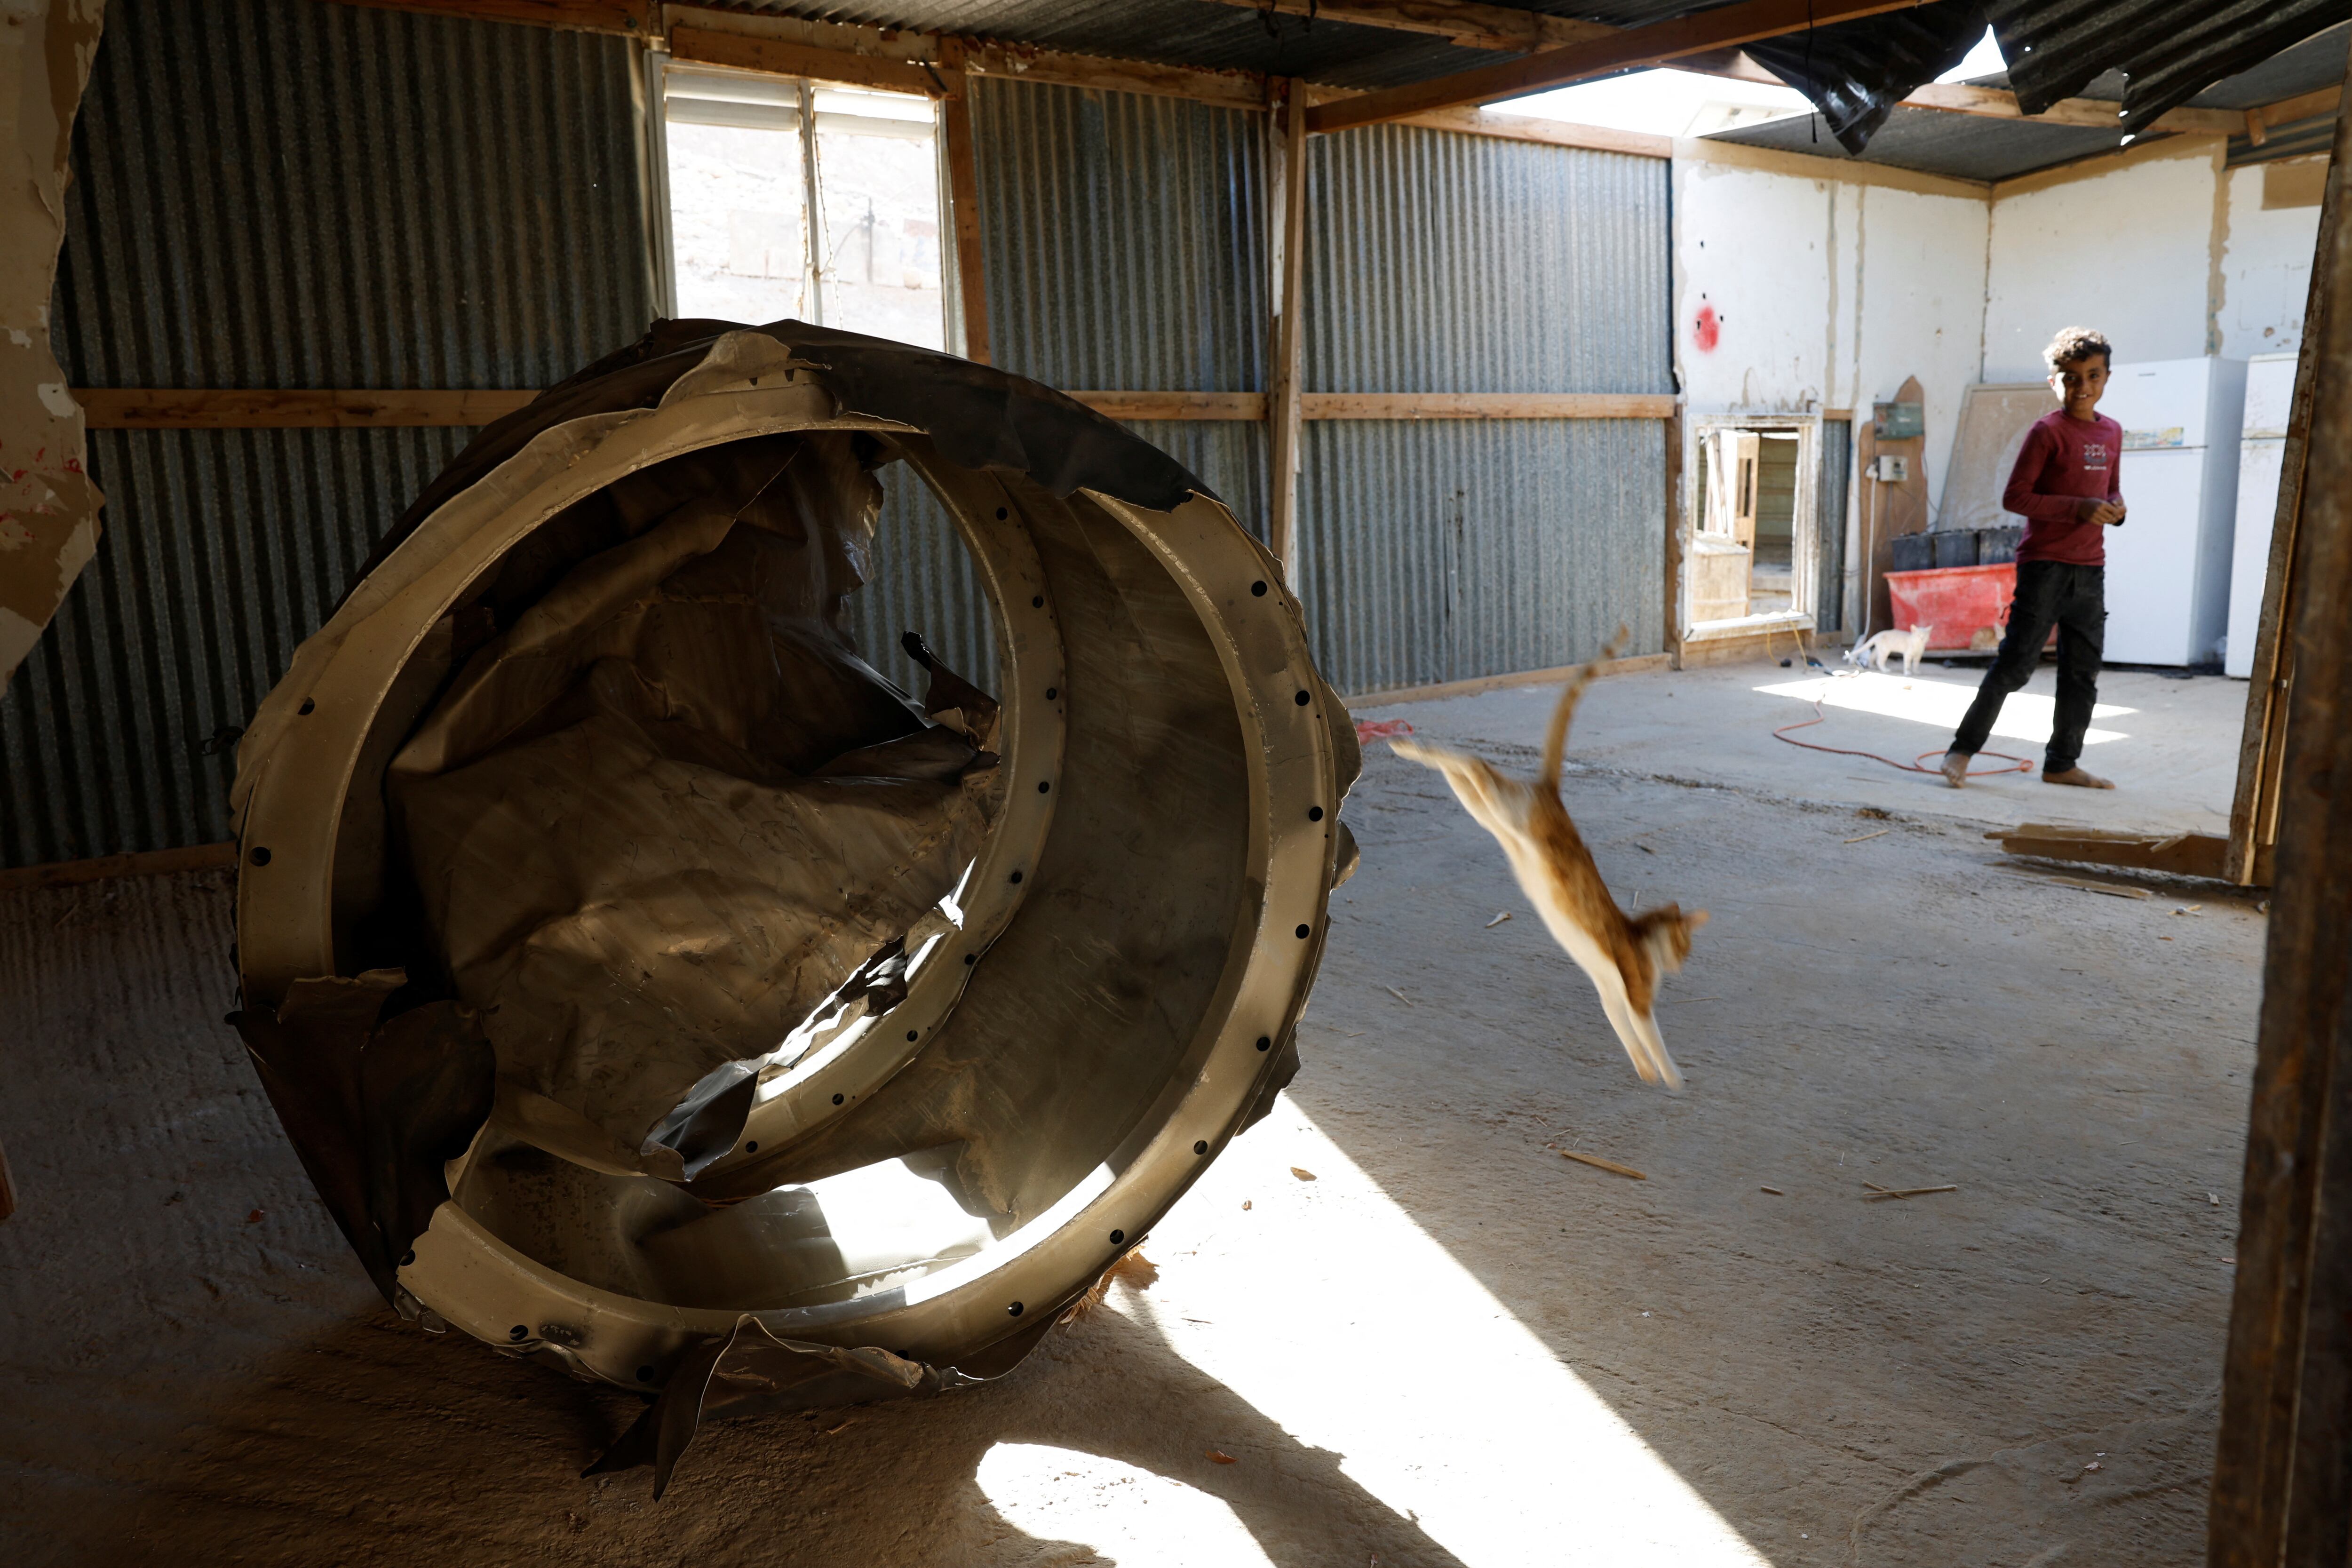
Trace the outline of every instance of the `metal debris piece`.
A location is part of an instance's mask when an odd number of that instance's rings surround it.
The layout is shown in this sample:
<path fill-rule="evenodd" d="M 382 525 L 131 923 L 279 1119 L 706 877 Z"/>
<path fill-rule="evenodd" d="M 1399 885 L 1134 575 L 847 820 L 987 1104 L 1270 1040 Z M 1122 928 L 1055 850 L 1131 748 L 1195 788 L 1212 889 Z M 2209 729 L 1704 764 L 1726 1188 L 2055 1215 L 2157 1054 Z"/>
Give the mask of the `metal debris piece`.
<path fill-rule="evenodd" d="M 701 1418 L 932 1394 L 1009 1371 L 1296 1073 L 1294 1029 L 1319 962 L 1329 890 L 1357 859 L 1339 811 L 1360 762 L 1350 716 L 1318 674 L 1284 573 L 1197 479 L 1129 430 L 1034 382 L 950 356 L 819 327 L 670 321 L 483 431 L 400 518 L 238 742 L 240 1029 L 291 1142 L 372 1278 L 406 1318 L 659 1400 L 598 1467 L 652 1463 L 661 1489 Z M 929 689 L 919 700 L 885 681 L 851 640 L 846 605 L 892 538 L 876 471 L 897 462 L 918 473 L 960 533 L 992 600 L 998 668 L 954 672 L 909 634 Z"/>

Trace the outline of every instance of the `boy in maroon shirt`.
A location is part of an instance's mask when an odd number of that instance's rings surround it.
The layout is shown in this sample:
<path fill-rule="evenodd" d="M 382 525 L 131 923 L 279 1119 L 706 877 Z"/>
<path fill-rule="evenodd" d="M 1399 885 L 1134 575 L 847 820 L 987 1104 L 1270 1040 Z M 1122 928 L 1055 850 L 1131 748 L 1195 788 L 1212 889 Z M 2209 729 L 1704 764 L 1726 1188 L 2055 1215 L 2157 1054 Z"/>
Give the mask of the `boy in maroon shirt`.
<path fill-rule="evenodd" d="M 2052 386 L 2063 405 L 2031 427 L 2004 491 L 2003 508 L 2029 520 L 2016 556 L 2016 591 L 2000 647 L 1941 765 L 1951 787 L 1963 787 L 1972 756 L 1983 747 L 2005 700 L 2030 679 L 2053 625 L 2059 633 L 2055 721 L 2042 774 L 2045 783 L 2106 790 L 2114 784 L 2079 767 L 2079 754 L 2093 711 L 2103 649 L 2105 530 L 2126 521 L 2117 472 L 2123 433 L 2118 423 L 2095 412 L 2110 372 L 2112 350 L 2105 337 L 2085 328 L 2063 329 L 2044 352 Z"/>

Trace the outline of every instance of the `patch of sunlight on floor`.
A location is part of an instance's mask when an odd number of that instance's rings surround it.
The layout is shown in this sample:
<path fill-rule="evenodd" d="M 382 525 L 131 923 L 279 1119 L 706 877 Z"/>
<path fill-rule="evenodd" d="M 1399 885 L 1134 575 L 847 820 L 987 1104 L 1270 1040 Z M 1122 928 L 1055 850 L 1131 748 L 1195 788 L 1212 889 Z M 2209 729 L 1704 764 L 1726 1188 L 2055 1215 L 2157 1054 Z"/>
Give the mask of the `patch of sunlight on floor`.
<path fill-rule="evenodd" d="M 1800 699 L 1834 707 L 1911 721 L 1949 731 L 1958 728 L 1979 688 L 1976 682 L 1962 683 L 1869 671 L 1848 676 L 1816 677 L 1754 688 L 1759 693 Z M 2054 699 L 2021 690 L 2008 697 L 1990 733 L 1994 736 L 2035 742 L 2047 742 L 2054 726 Z M 2126 733 L 2095 726 L 2085 731 L 2085 745 L 2128 738 Z M 2134 708 L 2098 703 L 2093 709 L 2094 720 L 2136 712 Z"/>
<path fill-rule="evenodd" d="M 1237 1141 L 1156 1230 L 1148 1249 L 1162 1274 L 1150 1291 L 1115 1290 L 1111 1307 L 1151 1325 L 1179 1355 L 1233 1391 L 1296 1442 L 1335 1458 L 1341 1476 L 1469 1567 L 1769 1568 L 1769 1563 L 1589 1386 L 1286 1096 L 1266 1119 Z M 1234 1445 L 1238 1464 L 1265 1463 L 1267 1456 Z"/>
<path fill-rule="evenodd" d="M 987 1451 L 975 1476 L 982 1492 L 1010 1524 L 1038 1540 L 1082 1544 L 1128 1568 L 1186 1568 L 1210 1563 L 1250 1568 L 1271 1562 L 1227 1504 L 1182 1482 L 1114 1459 L 1047 1445 L 1000 1442 Z"/>

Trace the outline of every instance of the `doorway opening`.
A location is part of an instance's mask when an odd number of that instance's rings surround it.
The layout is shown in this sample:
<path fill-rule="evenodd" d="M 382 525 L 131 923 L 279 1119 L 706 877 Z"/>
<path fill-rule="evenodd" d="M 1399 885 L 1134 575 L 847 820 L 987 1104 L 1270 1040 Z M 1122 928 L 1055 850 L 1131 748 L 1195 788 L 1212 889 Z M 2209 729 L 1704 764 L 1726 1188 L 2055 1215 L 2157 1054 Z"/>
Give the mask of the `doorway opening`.
<path fill-rule="evenodd" d="M 1821 424 L 1817 416 L 1697 416 L 1694 420 L 1696 483 L 1689 487 L 1681 588 L 1684 641 L 1747 635 L 1768 629 L 1811 629 L 1815 624 L 1820 575 L 1817 560 L 1822 528 L 1819 493 Z"/>

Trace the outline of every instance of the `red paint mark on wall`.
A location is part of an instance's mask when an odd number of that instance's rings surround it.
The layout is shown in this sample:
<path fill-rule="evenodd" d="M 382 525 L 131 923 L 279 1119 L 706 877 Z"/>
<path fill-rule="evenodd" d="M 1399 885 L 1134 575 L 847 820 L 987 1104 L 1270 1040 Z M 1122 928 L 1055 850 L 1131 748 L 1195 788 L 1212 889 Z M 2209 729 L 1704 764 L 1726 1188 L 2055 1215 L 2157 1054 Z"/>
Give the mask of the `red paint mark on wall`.
<path fill-rule="evenodd" d="M 1717 346 L 1720 335 L 1720 322 L 1712 303 L 1703 303 L 1698 310 L 1695 320 L 1694 335 L 1696 347 L 1702 352 L 1712 353 Z"/>

